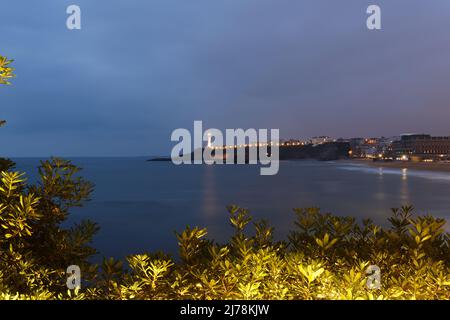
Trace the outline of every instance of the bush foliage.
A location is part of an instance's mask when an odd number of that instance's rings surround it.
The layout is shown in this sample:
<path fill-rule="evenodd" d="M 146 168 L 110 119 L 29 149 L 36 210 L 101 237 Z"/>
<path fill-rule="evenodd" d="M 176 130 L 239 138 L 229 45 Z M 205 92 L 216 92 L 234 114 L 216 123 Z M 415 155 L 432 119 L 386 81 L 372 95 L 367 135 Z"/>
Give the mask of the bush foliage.
<path fill-rule="evenodd" d="M 286 241 L 274 241 L 273 230 L 266 221 L 253 221 L 247 210 L 236 206 L 228 207 L 230 224 L 235 233 L 227 243 L 221 244 L 206 238 L 207 230 L 189 227 L 176 235 L 179 245 L 179 260 L 162 253 L 147 253 L 129 256 L 125 264 L 112 258 L 104 259 L 101 265 L 93 265 L 88 259 L 97 252 L 89 245 L 98 228 L 94 222 L 86 221 L 65 230 L 61 224 L 67 219 L 70 209 L 89 199 L 93 186 L 78 175 L 79 169 L 69 161 L 53 158 L 42 162 L 39 168 L 39 182 L 32 184 L 26 183 L 24 174 L 14 171 L 12 161 L 2 160 L 0 189 L 0 299 L 450 299 L 450 264 L 449 233 L 445 232 L 445 221 L 431 216 L 412 216 L 412 207 L 395 208 L 389 220 L 390 228 L 381 228 L 368 219 L 359 224 L 353 218 L 321 213 L 318 208 L 295 209 L 295 227 Z M 79 265 L 82 271 L 82 289 L 70 290 L 66 287 L 66 268 L 70 265 Z M 369 288 L 367 270 L 370 265 L 377 265 L 381 271 L 381 287 L 377 289 Z M 253 223 L 252 232 L 247 230 Z"/>
<path fill-rule="evenodd" d="M 10 84 L 7 79 L 10 79 L 14 77 L 14 69 L 10 67 L 10 65 L 13 61 L 14 60 L 10 60 L 5 57 L 1 55 L 0 56 L 0 84 L 4 84 L 6 85 Z"/>

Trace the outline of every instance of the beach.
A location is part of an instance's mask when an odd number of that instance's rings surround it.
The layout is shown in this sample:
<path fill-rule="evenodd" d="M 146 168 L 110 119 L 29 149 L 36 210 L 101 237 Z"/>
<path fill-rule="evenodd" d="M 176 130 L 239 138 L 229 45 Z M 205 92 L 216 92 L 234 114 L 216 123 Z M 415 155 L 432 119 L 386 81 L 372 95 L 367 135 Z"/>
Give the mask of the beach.
<path fill-rule="evenodd" d="M 353 159 L 348 161 L 352 163 L 365 164 L 372 167 L 385 168 L 396 168 L 401 169 L 405 168 L 413 170 L 430 171 L 446 172 L 450 172 L 450 162 L 423 162 L 401 161 L 390 161 L 392 162 L 378 161 Z"/>

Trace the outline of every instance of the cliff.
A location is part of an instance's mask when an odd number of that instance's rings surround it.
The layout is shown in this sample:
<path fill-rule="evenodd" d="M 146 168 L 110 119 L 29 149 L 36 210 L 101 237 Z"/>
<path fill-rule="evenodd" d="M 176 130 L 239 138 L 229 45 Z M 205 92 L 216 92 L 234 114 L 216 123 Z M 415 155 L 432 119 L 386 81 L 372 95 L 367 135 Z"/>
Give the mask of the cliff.
<path fill-rule="evenodd" d="M 312 144 L 300 146 L 279 146 L 279 156 L 280 160 L 290 160 L 313 159 L 324 161 L 328 161 L 348 158 L 350 149 L 349 143 L 343 142 L 331 142 L 314 146 Z M 150 159 L 149 161 L 170 161 L 170 157 L 161 157 L 159 158 Z M 249 147 L 245 147 L 246 161 L 248 163 Z M 191 159 L 193 160 L 195 154 L 191 153 Z M 227 150 L 224 150 L 224 157 L 225 159 Z M 268 149 L 270 155 L 270 146 Z M 236 160 L 236 152 L 235 154 L 235 162 Z"/>

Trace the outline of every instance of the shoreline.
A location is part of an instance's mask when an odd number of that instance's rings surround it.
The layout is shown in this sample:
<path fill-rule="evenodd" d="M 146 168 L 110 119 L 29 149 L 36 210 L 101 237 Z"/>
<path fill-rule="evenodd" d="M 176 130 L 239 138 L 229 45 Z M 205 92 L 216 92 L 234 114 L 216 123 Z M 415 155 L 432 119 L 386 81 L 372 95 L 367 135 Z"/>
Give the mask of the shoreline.
<path fill-rule="evenodd" d="M 363 159 L 341 159 L 337 160 L 332 160 L 341 163 L 354 164 L 363 165 L 374 168 L 382 168 L 403 169 L 407 169 L 417 171 L 426 171 L 439 172 L 450 173 L 450 162 L 447 163 L 443 162 L 422 162 L 400 161 L 385 162 L 383 161 L 375 161 Z M 148 162 L 169 162 L 172 160 L 167 157 L 158 157 L 145 160 Z M 316 159 L 290 159 L 288 160 L 279 160 L 280 162 L 287 161 L 298 161 L 313 160 L 320 161 Z"/>
<path fill-rule="evenodd" d="M 417 171 L 426 171 L 443 172 L 450 173 L 450 163 L 436 162 L 427 163 L 425 162 L 396 161 L 390 162 L 376 161 L 360 159 L 352 159 L 350 160 L 344 160 L 345 162 L 357 164 L 363 164 L 371 167 L 382 168 L 405 169 L 409 169 Z"/>

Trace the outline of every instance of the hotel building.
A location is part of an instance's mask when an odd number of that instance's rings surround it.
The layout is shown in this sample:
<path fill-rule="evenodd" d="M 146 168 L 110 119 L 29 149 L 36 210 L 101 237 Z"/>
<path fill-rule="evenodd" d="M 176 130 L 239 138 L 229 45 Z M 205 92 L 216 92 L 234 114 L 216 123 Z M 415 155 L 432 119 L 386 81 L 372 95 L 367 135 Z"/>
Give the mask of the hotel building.
<path fill-rule="evenodd" d="M 398 158 L 421 161 L 422 160 L 450 160 L 450 136 L 433 137 L 433 136 L 425 134 L 403 134 L 399 140 L 392 143 L 392 151 L 394 156 Z"/>

